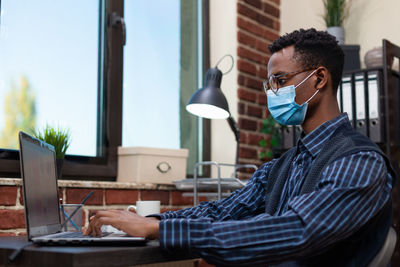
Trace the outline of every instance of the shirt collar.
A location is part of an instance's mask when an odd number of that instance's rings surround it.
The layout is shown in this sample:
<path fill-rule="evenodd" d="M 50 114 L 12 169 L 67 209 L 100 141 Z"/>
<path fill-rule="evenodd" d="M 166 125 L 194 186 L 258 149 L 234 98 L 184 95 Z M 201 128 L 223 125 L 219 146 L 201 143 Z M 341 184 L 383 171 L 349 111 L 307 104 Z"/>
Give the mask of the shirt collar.
<path fill-rule="evenodd" d="M 331 136 L 336 129 L 341 125 L 345 123 L 350 123 L 347 113 L 344 113 L 331 120 L 325 122 L 308 134 L 304 136 L 304 132 L 298 142 L 298 151 L 301 151 L 305 149 L 309 151 L 312 155 L 314 157 L 319 153 L 325 143 Z"/>

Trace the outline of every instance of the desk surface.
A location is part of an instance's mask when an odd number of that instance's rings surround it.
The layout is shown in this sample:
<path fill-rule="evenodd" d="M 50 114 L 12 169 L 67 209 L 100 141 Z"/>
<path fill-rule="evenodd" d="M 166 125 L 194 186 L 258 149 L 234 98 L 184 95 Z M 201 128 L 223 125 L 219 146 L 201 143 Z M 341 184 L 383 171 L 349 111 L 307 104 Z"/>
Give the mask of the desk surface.
<path fill-rule="evenodd" d="M 190 255 L 182 255 L 176 256 L 165 253 L 159 246 L 158 241 L 150 241 L 144 246 L 122 246 L 118 247 L 102 246 L 38 246 L 32 245 L 25 247 L 23 251 L 10 266 L 55 266 L 59 267 L 70 266 L 130 266 L 134 265 L 191 259 Z M 15 250 L 27 243 L 26 237 L 0 237 L 0 265 L 5 265 L 9 255 Z"/>

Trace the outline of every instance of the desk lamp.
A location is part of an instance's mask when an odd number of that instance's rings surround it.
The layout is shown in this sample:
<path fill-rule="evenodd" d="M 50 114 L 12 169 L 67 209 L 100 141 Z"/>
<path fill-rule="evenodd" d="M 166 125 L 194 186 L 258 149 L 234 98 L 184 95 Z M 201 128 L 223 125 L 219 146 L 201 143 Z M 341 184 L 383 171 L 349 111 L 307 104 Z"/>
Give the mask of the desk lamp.
<path fill-rule="evenodd" d="M 191 97 L 186 107 L 187 111 L 199 117 L 211 119 L 227 119 L 229 125 L 234 134 L 237 143 L 236 148 L 235 164 L 238 165 L 238 154 L 240 139 L 240 132 L 236 122 L 230 114 L 228 103 L 220 87 L 223 75 L 226 74 L 232 70 L 234 60 L 231 55 L 226 55 L 220 59 L 214 68 L 208 69 L 206 73 L 205 86 L 197 90 Z M 226 57 L 230 57 L 232 61 L 232 64 L 229 70 L 223 73 L 218 69 L 218 64 Z"/>

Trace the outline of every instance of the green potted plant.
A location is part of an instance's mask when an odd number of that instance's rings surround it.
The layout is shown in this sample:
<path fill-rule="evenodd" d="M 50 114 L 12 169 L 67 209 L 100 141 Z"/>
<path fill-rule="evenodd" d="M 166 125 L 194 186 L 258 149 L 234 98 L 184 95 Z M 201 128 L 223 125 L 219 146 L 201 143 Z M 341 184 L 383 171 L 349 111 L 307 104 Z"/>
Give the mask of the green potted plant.
<path fill-rule="evenodd" d="M 347 2 L 346 0 L 323 0 L 325 12 L 323 17 L 326 24 L 327 30 L 328 33 L 336 37 L 339 43 L 340 44 L 344 44 L 344 38 L 345 34 L 343 26 L 344 21 L 348 15 Z"/>
<path fill-rule="evenodd" d="M 63 129 L 59 127 L 55 128 L 47 124 L 41 131 L 36 131 L 34 134 L 35 137 L 53 146 L 55 150 L 56 155 L 57 167 L 57 176 L 60 180 L 62 173 L 62 167 L 66 152 L 70 144 L 70 134 L 68 130 Z"/>
<path fill-rule="evenodd" d="M 269 116 L 263 120 L 262 125 L 261 132 L 268 135 L 266 139 L 259 140 L 259 144 L 263 149 L 262 153 L 261 151 L 259 155 L 259 156 L 261 160 L 270 159 L 274 158 L 274 150 L 275 150 L 280 147 L 281 142 L 281 138 L 280 131 L 281 125 L 274 120 L 272 116 Z"/>

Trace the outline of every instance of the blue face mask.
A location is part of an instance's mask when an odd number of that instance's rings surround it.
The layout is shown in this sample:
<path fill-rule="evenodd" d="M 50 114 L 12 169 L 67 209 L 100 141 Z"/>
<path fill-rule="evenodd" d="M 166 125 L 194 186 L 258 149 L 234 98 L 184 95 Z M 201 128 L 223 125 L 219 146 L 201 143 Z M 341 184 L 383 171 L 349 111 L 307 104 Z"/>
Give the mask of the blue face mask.
<path fill-rule="evenodd" d="M 296 97 L 295 89 L 313 75 L 316 70 L 315 70 L 296 86 L 292 85 L 280 88 L 279 89 L 276 94 L 272 90 L 268 90 L 267 93 L 268 108 L 270 113 L 277 122 L 282 125 L 301 125 L 304 121 L 309 101 L 320 91 L 317 90 L 304 104 L 300 105 L 295 102 L 295 95 Z"/>

